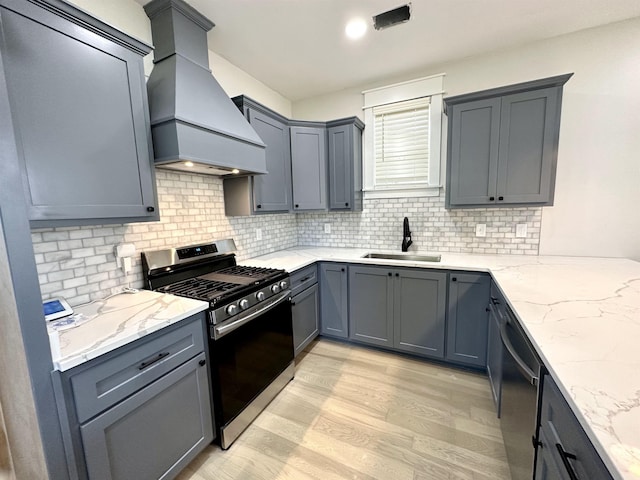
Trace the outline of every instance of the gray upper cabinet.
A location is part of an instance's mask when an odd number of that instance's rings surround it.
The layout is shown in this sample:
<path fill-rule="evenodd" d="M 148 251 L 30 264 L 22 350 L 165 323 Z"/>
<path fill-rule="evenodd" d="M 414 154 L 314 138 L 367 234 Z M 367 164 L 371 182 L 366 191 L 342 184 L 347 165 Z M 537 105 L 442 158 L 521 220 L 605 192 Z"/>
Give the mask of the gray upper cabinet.
<path fill-rule="evenodd" d="M 395 314 L 394 347 L 399 350 L 416 354 L 440 359 L 444 358 L 447 284 L 447 274 L 443 272 L 408 269 L 395 271 L 395 301 L 394 308 Z"/>
<path fill-rule="evenodd" d="M 329 210 L 362 211 L 362 200 L 362 132 L 365 126 L 356 116 L 343 119 L 327 122 L 328 152 Z"/>
<path fill-rule="evenodd" d="M 349 339 L 380 346 L 393 347 L 393 311 L 394 299 L 393 280 L 391 268 L 379 267 L 349 266 Z"/>
<path fill-rule="evenodd" d="M 348 279 L 347 268 L 346 264 L 320 263 L 319 268 L 320 302 L 320 334 L 342 338 L 348 338 Z"/>
<path fill-rule="evenodd" d="M 55 0 L 32 1 L 0 0 L 0 50 L 3 58 L 23 182 L 31 223 L 33 227 L 158 220 L 148 107 L 143 68 L 143 58 L 151 48 L 103 23 L 69 4 Z"/>
<path fill-rule="evenodd" d="M 491 281 L 489 275 L 483 274 L 470 274 L 454 272 L 450 274 L 448 315 L 447 324 L 447 360 L 483 368 L 486 366 L 486 359 L 488 320 L 487 306 L 490 296 Z"/>
<path fill-rule="evenodd" d="M 487 206 L 553 205 L 562 95 L 562 87 L 573 74 L 568 74 L 504 87 L 447 98 L 445 102 L 449 122 L 448 137 L 446 207 L 451 208 Z"/>
<path fill-rule="evenodd" d="M 292 208 L 290 132 L 287 119 L 245 96 L 233 97 L 234 103 L 239 107 L 265 144 L 267 174 L 244 177 L 226 177 L 224 181 L 225 209 L 227 215 L 248 215 L 259 213 L 289 212 Z"/>
<path fill-rule="evenodd" d="M 293 193 L 293 211 L 318 210 L 327 210 L 327 166 L 326 129 L 324 124 L 313 124 L 306 122 L 297 122 L 290 125 L 291 151 L 291 162 Z"/>

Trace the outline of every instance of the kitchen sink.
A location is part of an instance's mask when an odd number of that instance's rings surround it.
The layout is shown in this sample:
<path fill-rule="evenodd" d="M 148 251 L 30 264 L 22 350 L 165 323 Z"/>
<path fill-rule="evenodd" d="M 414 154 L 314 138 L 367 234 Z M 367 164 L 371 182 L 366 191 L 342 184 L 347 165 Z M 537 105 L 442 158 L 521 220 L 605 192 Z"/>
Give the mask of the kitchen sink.
<path fill-rule="evenodd" d="M 439 254 L 426 255 L 410 254 L 391 254 L 370 252 L 362 256 L 361 258 L 381 259 L 394 260 L 416 261 L 429 262 L 441 262 L 441 255 Z"/>

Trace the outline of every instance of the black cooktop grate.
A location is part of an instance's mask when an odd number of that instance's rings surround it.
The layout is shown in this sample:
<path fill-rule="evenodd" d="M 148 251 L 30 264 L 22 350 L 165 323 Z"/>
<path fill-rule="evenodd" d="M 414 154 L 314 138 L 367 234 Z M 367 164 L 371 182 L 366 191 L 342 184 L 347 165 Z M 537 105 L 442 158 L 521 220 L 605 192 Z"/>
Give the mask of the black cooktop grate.
<path fill-rule="evenodd" d="M 251 277 L 258 280 L 272 276 L 281 272 L 282 271 L 276 269 L 259 267 L 243 266 L 236 265 L 234 266 L 228 267 L 221 270 L 215 272 L 219 274 L 234 275 L 246 277 Z"/>
<path fill-rule="evenodd" d="M 241 288 L 238 284 L 216 281 L 207 280 L 199 278 L 191 278 L 158 289 L 158 291 L 205 301 L 210 301 L 236 288 Z"/>

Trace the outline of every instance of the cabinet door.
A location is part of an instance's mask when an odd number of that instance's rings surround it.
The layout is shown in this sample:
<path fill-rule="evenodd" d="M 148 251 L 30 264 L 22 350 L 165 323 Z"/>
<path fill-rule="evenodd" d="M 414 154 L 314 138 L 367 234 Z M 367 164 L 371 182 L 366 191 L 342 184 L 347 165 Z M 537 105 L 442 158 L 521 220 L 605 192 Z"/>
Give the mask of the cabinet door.
<path fill-rule="evenodd" d="M 327 170 L 326 129 L 321 127 L 303 127 L 295 126 L 290 128 L 291 138 L 291 152 L 294 211 L 327 209 Z"/>
<path fill-rule="evenodd" d="M 213 440 L 209 385 L 204 353 L 202 353 L 147 387 L 80 427 L 89 477 L 93 480 L 166 479 L 172 478 Z"/>
<path fill-rule="evenodd" d="M 487 306 L 490 296 L 490 276 L 481 274 L 465 274 L 451 273 L 449 287 L 449 303 L 447 325 L 447 351 L 446 358 L 452 361 L 480 367 L 486 367 L 486 358 L 488 319 Z"/>
<path fill-rule="evenodd" d="M 555 169 L 556 158 L 557 134 L 559 130 L 559 87 L 555 87 L 510 95 L 502 97 L 500 132 L 499 161 L 497 183 L 497 195 L 498 203 L 545 203 L 551 200 L 553 169 Z"/>
<path fill-rule="evenodd" d="M 249 121 L 265 144 L 267 174 L 253 176 L 253 212 L 263 212 L 290 211 L 292 206 L 291 193 L 291 161 L 289 141 L 289 129 L 287 125 L 276 119 L 254 110 L 249 109 Z"/>
<path fill-rule="evenodd" d="M 350 125 L 332 127 L 327 129 L 328 141 L 329 185 L 329 206 L 330 210 L 350 210 L 354 208 L 354 167 L 354 155 L 352 131 L 355 127 Z"/>
<path fill-rule="evenodd" d="M 436 358 L 444 358 L 447 273 L 407 269 L 394 271 L 394 347 L 399 350 Z"/>
<path fill-rule="evenodd" d="M 336 264 L 326 263 L 320 265 L 320 316 L 321 334 L 324 335 L 344 338 L 348 338 L 348 304 L 347 269 L 346 265 L 342 264 Z"/>
<path fill-rule="evenodd" d="M 349 339 L 361 342 L 381 346 L 389 347 L 393 346 L 393 307 L 394 297 L 392 272 L 390 268 L 380 267 L 371 267 L 349 266 Z"/>
<path fill-rule="evenodd" d="M 449 193 L 447 197 L 450 205 L 478 205 L 495 203 L 498 159 L 500 113 L 500 98 L 492 98 L 451 106 L 449 138 L 449 170 L 448 181 Z"/>
<path fill-rule="evenodd" d="M 319 317 L 318 315 L 319 307 L 318 286 L 315 284 L 292 298 L 293 335 L 294 347 L 296 356 L 318 335 L 319 329 Z"/>
<path fill-rule="evenodd" d="M 29 216 L 33 226 L 46 226 L 84 224 L 93 221 L 103 223 L 130 221 L 158 220 L 151 147 L 148 108 L 141 55 L 91 30 L 86 29 L 32 3 L 24 2 L 19 7 L 22 15 L 2 8 L 0 44 L 5 70 Z"/>
<path fill-rule="evenodd" d="M 500 337 L 500 326 L 498 317 L 495 312 L 492 305 L 490 307 L 487 344 L 487 372 L 498 417 L 500 417 L 502 374 L 502 343 Z"/>

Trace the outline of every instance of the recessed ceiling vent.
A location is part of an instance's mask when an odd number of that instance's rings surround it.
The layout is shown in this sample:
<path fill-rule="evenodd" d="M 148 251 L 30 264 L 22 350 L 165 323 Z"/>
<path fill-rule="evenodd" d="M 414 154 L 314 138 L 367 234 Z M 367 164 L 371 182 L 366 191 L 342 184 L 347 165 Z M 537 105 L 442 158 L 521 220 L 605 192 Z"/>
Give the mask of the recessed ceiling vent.
<path fill-rule="evenodd" d="M 411 12 L 411 4 L 408 4 L 401 6 L 383 13 L 373 16 L 374 26 L 375 30 L 380 30 L 400 24 L 408 22 L 410 20 Z"/>

